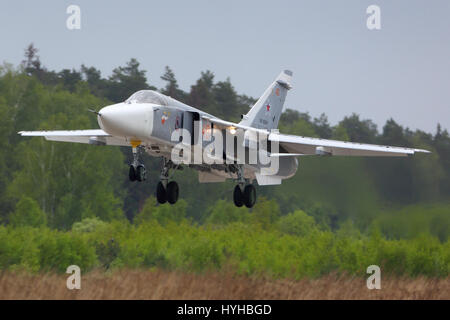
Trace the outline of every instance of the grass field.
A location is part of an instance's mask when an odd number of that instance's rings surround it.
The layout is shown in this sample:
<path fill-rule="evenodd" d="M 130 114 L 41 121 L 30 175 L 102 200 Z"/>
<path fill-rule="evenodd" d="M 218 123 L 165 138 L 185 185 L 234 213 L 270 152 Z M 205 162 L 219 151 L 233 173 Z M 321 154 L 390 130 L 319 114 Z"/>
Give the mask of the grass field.
<path fill-rule="evenodd" d="M 259 278 L 253 278 L 219 273 L 199 274 L 163 271 L 135 270 L 122 270 L 109 273 L 93 271 L 81 277 L 81 290 L 68 290 L 65 285 L 68 275 L 54 274 L 31 275 L 22 273 L 4 272 L 0 274 L 0 299 L 157 299 L 450 299 L 450 278 L 441 278 L 437 279 L 420 277 L 414 279 L 393 277 L 381 279 L 381 290 L 368 290 L 366 286 L 366 278 L 330 275 L 318 279 L 288 280 L 274 280 Z"/>

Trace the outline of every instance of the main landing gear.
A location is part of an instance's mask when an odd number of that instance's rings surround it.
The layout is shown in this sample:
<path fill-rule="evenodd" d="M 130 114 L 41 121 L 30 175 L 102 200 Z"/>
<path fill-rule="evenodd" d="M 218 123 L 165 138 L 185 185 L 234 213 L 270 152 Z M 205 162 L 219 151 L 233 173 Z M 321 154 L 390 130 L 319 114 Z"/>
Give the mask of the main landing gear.
<path fill-rule="evenodd" d="M 175 204 L 177 202 L 179 194 L 179 189 L 178 184 L 174 181 L 169 181 L 169 169 L 182 169 L 178 165 L 174 165 L 172 161 L 168 161 L 163 156 L 162 161 L 162 165 L 160 177 L 160 180 L 157 185 L 156 194 L 157 201 L 162 204 L 167 202 L 171 204 Z"/>
<path fill-rule="evenodd" d="M 239 165 L 237 172 L 238 179 L 238 183 L 234 189 L 233 196 L 234 204 L 238 207 L 242 207 L 244 204 L 248 208 L 252 208 L 256 202 L 256 189 L 253 184 L 249 183 L 249 180 L 244 178 L 243 167 Z"/>
<path fill-rule="evenodd" d="M 141 163 L 139 161 L 139 156 L 138 152 L 139 152 L 138 148 L 139 144 L 133 143 L 132 146 L 133 157 L 133 161 L 129 169 L 129 177 L 130 181 L 138 181 L 140 182 L 146 180 L 146 170 L 145 166 Z"/>

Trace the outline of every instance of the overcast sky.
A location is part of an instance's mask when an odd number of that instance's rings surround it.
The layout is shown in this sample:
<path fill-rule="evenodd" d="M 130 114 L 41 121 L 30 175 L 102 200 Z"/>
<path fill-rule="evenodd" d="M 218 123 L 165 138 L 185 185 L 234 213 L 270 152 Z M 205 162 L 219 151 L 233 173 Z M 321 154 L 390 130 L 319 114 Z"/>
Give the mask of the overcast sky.
<path fill-rule="evenodd" d="M 32 41 L 38 49 L 42 63 L 50 69 L 77 68 L 82 64 L 99 68 L 105 77 L 110 75 L 112 69 L 135 57 L 148 72 L 149 83 L 160 87 L 164 84 L 160 79 L 166 64 L 173 69 L 182 89 L 187 90 L 198 79 L 200 72 L 208 69 L 214 72 L 217 80 L 225 80 L 228 76 L 238 92 L 258 97 L 283 68 L 294 72 L 293 87 L 289 94 L 285 106 L 318 116 L 323 112 L 327 114 L 332 125 L 353 112 L 375 121 L 380 130 L 390 116 L 402 125 L 434 133 L 438 122 L 450 130 L 450 0 L 421 1 L 402 0 L 290 1 L 132 1 L 80 1 L 42 1 L 2 0 L 0 13 L 0 61 L 18 64 L 23 58 L 24 48 Z M 81 30 L 70 30 L 66 28 L 67 8 L 71 3 L 81 7 Z M 366 9 L 373 3 L 381 8 L 381 30 L 368 30 Z"/>

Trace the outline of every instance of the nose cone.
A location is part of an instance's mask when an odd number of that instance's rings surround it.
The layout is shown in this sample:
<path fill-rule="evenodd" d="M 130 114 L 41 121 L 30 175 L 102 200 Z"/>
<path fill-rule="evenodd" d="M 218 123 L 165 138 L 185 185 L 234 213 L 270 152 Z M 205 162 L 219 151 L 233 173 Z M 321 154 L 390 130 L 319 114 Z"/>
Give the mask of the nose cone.
<path fill-rule="evenodd" d="M 150 106 L 142 104 L 130 104 L 121 103 L 105 107 L 100 110 L 97 119 L 100 127 L 106 132 L 112 135 L 131 138 L 144 139 L 151 134 L 153 108 Z"/>
<path fill-rule="evenodd" d="M 120 127 L 120 117 L 121 113 L 123 113 L 121 109 L 121 104 L 117 104 L 119 105 L 112 105 L 102 108 L 99 112 L 97 118 L 98 123 L 101 128 L 105 131 L 109 133 L 109 130 L 113 129 L 116 127 Z"/>

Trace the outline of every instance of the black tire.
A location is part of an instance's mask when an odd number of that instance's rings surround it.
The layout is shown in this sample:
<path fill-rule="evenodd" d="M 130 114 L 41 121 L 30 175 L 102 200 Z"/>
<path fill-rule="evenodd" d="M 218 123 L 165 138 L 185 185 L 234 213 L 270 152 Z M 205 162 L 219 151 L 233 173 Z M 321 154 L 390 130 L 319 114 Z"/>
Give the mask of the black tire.
<path fill-rule="evenodd" d="M 136 180 L 140 182 L 146 180 L 146 169 L 144 165 L 141 164 L 137 166 L 135 174 L 136 176 Z"/>
<path fill-rule="evenodd" d="M 170 204 L 174 204 L 177 202 L 179 194 L 179 189 L 178 184 L 174 181 L 172 181 L 168 183 L 167 188 L 167 200 Z"/>
<path fill-rule="evenodd" d="M 161 181 L 159 181 L 157 185 L 156 195 L 158 203 L 163 204 L 167 201 L 167 194 L 166 190 L 163 185 Z"/>
<path fill-rule="evenodd" d="M 238 207 L 242 207 L 244 203 L 243 198 L 243 194 L 239 185 L 236 185 L 234 189 L 233 196 L 234 204 Z"/>
<path fill-rule="evenodd" d="M 129 180 L 131 181 L 135 181 L 137 177 L 136 176 L 136 171 L 133 165 L 130 165 L 129 174 Z"/>
<path fill-rule="evenodd" d="M 251 183 L 244 188 L 243 196 L 244 200 L 244 204 L 245 204 L 247 208 L 252 208 L 254 205 L 256 201 L 256 190 L 255 188 Z"/>

